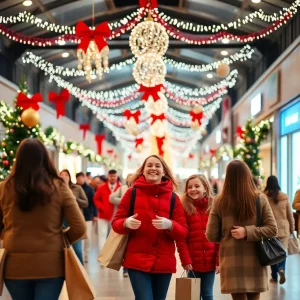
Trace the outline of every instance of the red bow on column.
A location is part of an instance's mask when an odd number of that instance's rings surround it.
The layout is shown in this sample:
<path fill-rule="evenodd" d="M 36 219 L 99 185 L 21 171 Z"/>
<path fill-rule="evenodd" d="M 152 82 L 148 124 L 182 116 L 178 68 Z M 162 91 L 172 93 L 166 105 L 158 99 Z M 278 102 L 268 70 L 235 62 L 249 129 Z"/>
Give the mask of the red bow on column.
<path fill-rule="evenodd" d="M 135 148 L 139 147 L 138 146 L 143 144 L 144 140 L 143 138 L 136 138 L 135 141 Z"/>
<path fill-rule="evenodd" d="M 105 138 L 105 134 L 101 134 L 103 135 L 95 135 L 95 140 L 97 144 L 97 150 L 99 155 L 102 155 L 102 148 L 103 142 Z"/>
<path fill-rule="evenodd" d="M 68 90 L 67 89 L 63 89 L 60 94 L 56 94 L 55 92 L 49 92 L 48 97 L 50 102 L 52 102 L 56 104 L 56 117 L 58 120 L 60 116 L 65 116 L 65 102 L 67 102 L 69 100 L 70 96 L 70 94 Z"/>
<path fill-rule="evenodd" d="M 163 121 L 165 118 L 165 116 L 163 112 L 161 115 L 157 115 L 151 114 L 152 122 L 151 120 L 151 125 L 152 125 L 158 120 L 159 120 Z"/>
<path fill-rule="evenodd" d="M 37 111 L 38 109 L 39 111 L 39 106 L 38 102 L 42 102 L 42 95 L 39 93 L 34 94 L 31 98 L 28 98 L 27 95 L 21 92 L 20 92 L 17 97 L 16 105 L 24 110 L 31 108 Z"/>
<path fill-rule="evenodd" d="M 203 112 L 195 113 L 194 111 L 190 111 L 190 115 L 192 118 L 192 122 L 196 121 L 196 119 L 199 123 L 200 126 L 202 124 L 202 120 L 204 115 Z"/>
<path fill-rule="evenodd" d="M 164 153 L 163 146 L 165 140 L 165 136 L 163 137 L 156 137 L 157 145 L 159 151 L 159 155 L 163 157 Z"/>
<path fill-rule="evenodd" d="M 158 6 L 158 1 L 156 0 L 149 0 L 151 1 L 147 0 L 139 0 L 139 3 L 140 7 L 147 7 L 147 4 L 150 3 L 152 9 L 153 8 L 157 8 Z"/>
<path fill-rule="evenodd" d="M 236 132 L 239 138 L 240 137 L 242 140 L 244 137 L 245 133 L 244 129 L 240 126 L 238 126 Z"/>
<path fill-rule="evenodd" d="M 125 110 L 123 113 L 123 114 L 127 119 L 128 121 L 132 116 L 138 125 L 139 122 L 139 118 L 141 114 L 140 110 L 138 110 L 133 113 L 129 110 Z"/>
<path fill-rule="evenodd" d="M 217 150 L 212 149 L 208 150 L 210 151 L 211 156 L 215 156 Z"/>
<path fill-rule="evenodd" d="M 154 101 L 156 101 L 160 99 L 158 92 L 160 92 L 163 87 L 162 83 L 153 87 L 147 87 L 143 85 L 140 85 L 138 92 L 143 93 L 144 93 L 141 99 L 141 100 L 148 101 L 149 97 L 152 96 Z"/>
<path fill-rule="evenodd" d="M 109 27 L 108 22 L 104 22 L 96 26 L 95 30 L 91 30 L 84 22 L 80 21 L 79 21 L 76 26 L 75 31 L 76 29 L 76 37 L 81 39 L 81 41 L 78 47 L 78 49 L 82 49 L 85 53 L 89 47 L 89 43 L 93 40 L 94 40 L 98 48 L 99 52 L 106 46 L 107 46 L 107 43 L 105 39 L 110 37 L 111 32 Z"/>
<path fill-rule="evenodd" d="M 86 137 L 86 133 L 89 129 L 90 131 L 90 124 L 86 123 L 87 124 L 80 124 L 79 129 L 82 130 L 83 130 L 83 139 L 84 141 Z"/>

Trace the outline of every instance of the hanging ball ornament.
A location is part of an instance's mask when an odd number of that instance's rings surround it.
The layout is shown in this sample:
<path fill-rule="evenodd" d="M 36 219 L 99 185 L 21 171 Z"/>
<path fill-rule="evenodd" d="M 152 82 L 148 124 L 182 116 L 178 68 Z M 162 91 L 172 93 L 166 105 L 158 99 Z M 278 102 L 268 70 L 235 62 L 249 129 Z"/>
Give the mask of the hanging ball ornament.
<path fill-rule="evenodd" d="M 218 76 L 219 76 L 223 78 L 227 77 L 228 76 L 230 72 L 230 68 L 228 64 L 224 63 L 220 63 L 220 65 L 218 67 L 216 71 Z"/>
<path fill-rule="evenodd" d="M 162 92 L 158 92 L 158 96 L 161 98 L 158 100 L 154 101 L 152 96 L 149 97 L 147 101 L 147 102 L 144 103 L 146 109 L 149 114 L 152 114 L 159 115 L 167 112 L 168 106 L 167 98 L 166 98 Z"/>
<path fill-rule="evenodd" d="M 9 165 L 9 161 L 7 160 L 3 160 L 3 164 L 4 166 L 8 166 Z"/>
<path fill-rule="evenodd" d="M 139 57 L 134 66 L 133 71 L 133 76 L 137 83 L 143 85 L 147 87 L 153 87 L 162 84 L 164 81 L 166 73 L 166 67 L 161 57 L 151 53 L 148 53 L 140 57 Z"/>
<path fill-rule="evenodd" d="M 163 120 L 156 120 L 154 124 L 151 125 L 150 130 L 152 135 L 161 138 L 165 136 L 166 132 L 166 128 L 165 121 Z"/>
<path fill-rule="evenodd" d="M 32 108 L 28 108 L 22 112 L 21 119 L 24 125 L 25 125 L 30 128 L 33 127 L 34 127 L 39 123 L 40 119 L 39 113 L 35 110 Z"/>
<path fill-rule="evenodd" d="M 163 56 L 166 52 L 168 48 L 169 41 L 169 37 L 167 33 L 165 28 L 160 24 L 156 22 L 154 22 L 152 18 L 148 17 L 146 21 L 139 23 L 132 31 L 130 36 L 129 43 L 132 52 L 137 58 L 147 53 L 151 53 L 155 54 L 159 56 Z"/>

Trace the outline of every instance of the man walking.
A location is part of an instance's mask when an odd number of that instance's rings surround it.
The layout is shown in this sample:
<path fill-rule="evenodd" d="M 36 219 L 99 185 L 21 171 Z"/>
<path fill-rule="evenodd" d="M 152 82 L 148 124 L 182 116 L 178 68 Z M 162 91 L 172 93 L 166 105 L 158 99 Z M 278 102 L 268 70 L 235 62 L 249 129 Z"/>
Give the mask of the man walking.
<path fill-rule="evenodd" d="M 94 197 L 94 203 L 98 211 L 98 236 L 99 250 L 100 252 L 107 238 L 109 232 L 110 226 L 111 221 L 114 213 L 114 204 L 109 202 L 109 197 L 111 193 L 116 191 L 120 186 L 118 179 L 117 170 L 110 170 L 108 173 L 107 180 L 104 184 L 100 185 L 97 190 Z"/>

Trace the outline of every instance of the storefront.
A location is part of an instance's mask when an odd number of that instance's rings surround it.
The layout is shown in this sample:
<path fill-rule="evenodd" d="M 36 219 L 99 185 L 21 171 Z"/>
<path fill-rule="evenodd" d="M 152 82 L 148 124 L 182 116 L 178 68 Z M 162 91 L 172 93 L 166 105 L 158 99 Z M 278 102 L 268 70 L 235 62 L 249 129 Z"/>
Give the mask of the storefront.
<path fill-rule="evenodd" d="M 75 184 L 76 180 L 76 173 L 81 172 L 82 170 L 82 160 L 81 156 L 72 154 L 66 154 L 62 152 L 59 153 L 58 166 L 59 172 L 63 170 L 64 169 L 68 169 L 70 173 L 71 177 L 71 179 Z"/>
<path fill-rule="evenodd" d="M 287 192 L 290 197 L 291 202 L 296 192 L 300 187 L 300 96 L 294 102 L 287 106 L 283 108 L 280 112 L 280 131 L 279 150 L 278 154 L 279 164 L 279 172 L 280 184 L 283 192 Z"/>

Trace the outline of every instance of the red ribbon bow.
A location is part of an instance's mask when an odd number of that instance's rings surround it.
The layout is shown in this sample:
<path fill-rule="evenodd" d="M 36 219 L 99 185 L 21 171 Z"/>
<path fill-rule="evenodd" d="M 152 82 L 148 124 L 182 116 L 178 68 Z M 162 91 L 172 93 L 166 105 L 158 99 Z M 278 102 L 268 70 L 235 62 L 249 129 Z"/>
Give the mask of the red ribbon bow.
<path fill-rule="evenodd" d="M 164 155 L 163 145 L 165 140 L 165 136 L 161 137 L 156 137 L 157 145 L 159 151 L 159 155 L 162 156 Z"/>
<path fill-rule="evenodd" d="M 217 150 L 212 149 L 208 150 L 210 151 L 211 156 L 215 156 Z"/>
<path fill-rule="evenodd" d="M 155 102 L 160 99 L 158 92 L 160 92 L 163 87 L 162 83 L 153 87 L 147 87 L 143 85 L 140 85 L 138 92 L 143 93 L 144 93 L 141 99 L 147 102 L 150 96 L 152 96 L 154 101 Z"/>
<path fill-rule="evenodd" d="M 34 94 L 31 98 L 28 98 L 27 95 L 21 92 L 20 91 L 17 97 L 16 105 L 24 110 L 31 108 L 37 111 L 38 109 L 39 111 L 39 106 L 38 102 L 42 102 L 42 95 L 39 93 Z"/>
<path fill-rule="evenodd" d="M 80 21 L 79 21 L 76 26 L 75 31 L 76 29 L 76 37 L 81 39 L 81 41 L 78 47 L 78 49 L 82 49 L 85 53 L 89 47 L 89 43 L 93 40 L 94 40 L 98 48 L 99 52 L 106 46 L 107 46 L 106 38 L 109 38 L 111 33 L 108 23 L 109 22 L 104 22 L 100 24 L 93 30 L 90 29 L 84 22 Z"/>
<path fill-rule="evenodd" d="M 238 136 L 242 139 L 244 138 L 245 133 L 244 129 L 240 126 L 238 126 L 236 132 Z"/>
<path fill-rule="evenodd" d="M 97 150 L 99 155 L 102 155 L 102 148 L 103 142 L 105 138 L 105 134 L 101 134 L 103 135 L 95 135 L 95 140 L 97 144 Z"/>
<path fill-rule="evenodd" d="M 109 154 L 113 154 L 114 152 L 114 150 L 112 149 L 108 149 L 107 152 Z"/>
<path fill-rule="evenodd" d="M 132 116 L 138 125 L 139 122 L 139 118 L 141 114 L 140 110 L 138 110 L 133 113 L 129 110 L 125 110 L 123 113 L 123 114 L 127 119 L 128 121 Z"/>
<path fill-rule="evenodd" d="M 135 141 L 135 148 L 139 147 L 138 146 L 143 144 L 144 140 L 143 138 L 136 138 Z"/>
<path fill-rule="evenodd" d="M 65 105 L 63 104 L 69 100 L 70 96 L 70 94 L 68 90 L 67 89 L 63 89 L 60 94 L 56 94 L 55 92 L 49 92 L 48 97 L 50 102 L 56 103 L 56 117 L 58 120 L 60 116 L 65 116 Z"/>
<path fill-rule="evenodd" d="M 158 120 L 159 120 L 163 121 L 165 118 L 165 116 L 163 112 L 162 114 L 158 115 L 151 114 L 152 122 L 151 120 L 151 125 L 152 125 Z"/>
<path fill-rule="evenodd" d="M 82 130 L 83 130 L 83 140 L 85 140 L 86 136 L 87 129 L 88 130 L 90 130 L 90 124 L 88 123 L 84 124 L 80 124 L 79 129 Z"/>
<path fill-rule="evenodd" d="M 189 159 L 193 159 L 194 158 L 194 154 L 190 153 L 189 155 Z"/>
<path fill-rule="evenodd" d="M 131 160 L 132 159 L 132 155 L 128 155 L 128 160 Z"/>
<path fill-rule="evenodd" d="M 151 1 L 147 0 L 139 0 L 139 3 L 140 7 L 147 7 L 147 4 L 150 3 L 152 9 L 153 8 L 157 8 L 158 6 L 158 1 L 156 0 L 149 0 Z"/>
<path fill-rule="evenodd" d="M 192 118 L 192 122 L 196 121 L 196 119 L 199 123 L 200 126 L 202 123 L 202 119 L 204 115 L 203 112 L 195 113 L 194 111 L 190 111 L 190 115 Z"/>

